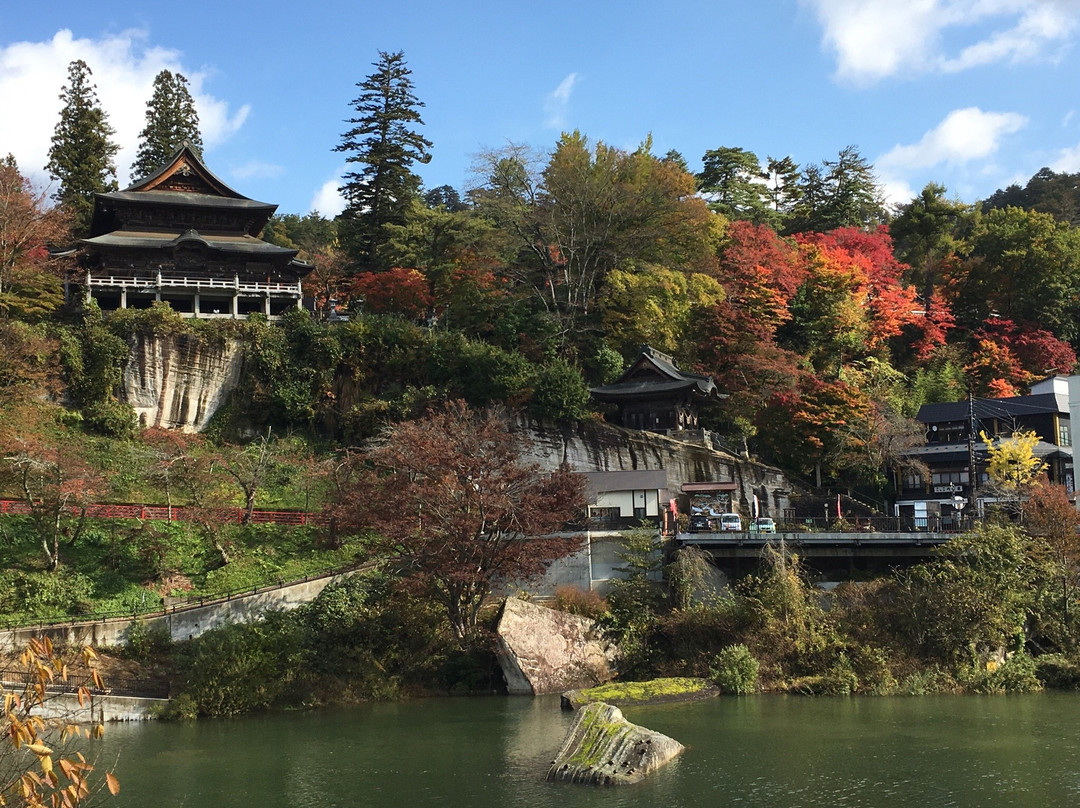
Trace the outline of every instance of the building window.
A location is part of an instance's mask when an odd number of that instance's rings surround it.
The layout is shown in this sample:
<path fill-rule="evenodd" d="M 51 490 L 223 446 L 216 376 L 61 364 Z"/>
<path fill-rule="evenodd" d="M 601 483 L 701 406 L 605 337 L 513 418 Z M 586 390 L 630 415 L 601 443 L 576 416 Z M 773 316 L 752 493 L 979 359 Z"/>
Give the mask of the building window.
<path fill-rule="evenodd" d="M 969 480 L 968 470 L 960 471 L 936 472 L 932 473 L 932 484 L 936 485 L 955 484 L 966 484 Z"/>
<path fill-rule="evenodd" d="M 922 475 L 912 472 L 905 472 L 903 476 L 902 484 L 905 489 L 918 489 L 924 486 Z"/>
<path fill-rule="evenodd" d="M 620 517 L 620 509 L 617 507 L 590 507 L 589 512 L 590 522 L 596 525 L 614 525 L 618 524 Z"/>
<path fill-rule="evenodd" d="M 1058 446 L 1071 446 L 1070 424 L 1066 422 L 1059 422 L 1058 431 Z"/>

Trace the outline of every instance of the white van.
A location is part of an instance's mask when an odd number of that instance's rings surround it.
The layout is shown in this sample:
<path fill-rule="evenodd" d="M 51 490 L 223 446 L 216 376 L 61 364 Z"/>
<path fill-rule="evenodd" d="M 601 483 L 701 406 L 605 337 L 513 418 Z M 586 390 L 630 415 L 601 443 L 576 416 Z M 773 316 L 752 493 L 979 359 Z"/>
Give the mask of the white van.
<path fill-rule="evenodd" d="M 742 526 L 741 517 L 735 513 L 722 513 L 719 518 L 719 526 L 721 531 L 742 531 Z"/>

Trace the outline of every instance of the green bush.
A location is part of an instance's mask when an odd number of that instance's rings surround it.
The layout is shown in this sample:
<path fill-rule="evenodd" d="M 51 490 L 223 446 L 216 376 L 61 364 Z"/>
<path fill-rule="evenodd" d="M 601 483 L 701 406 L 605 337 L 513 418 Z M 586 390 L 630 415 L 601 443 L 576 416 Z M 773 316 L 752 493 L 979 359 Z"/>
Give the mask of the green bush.
<path fill-rule="evenodd" d="M 755 692 L 757 688 L 759 668 L 759 663 L 744 644 L 735 644 L 722 649 L 716 657 L 711 676 L 723 693 L 742 695 Z"/>
<path fill-rule="evenodd" d="M 960 681 L 966 689 L 974 693 L 989 694 L 1020 693 L 1034 692 L 1042 689 L 1042 684 L 1036 674 L 1036 661 L 1024 652 L 1017 652 L 1008 657 L 1001 665 L 975 668 L 965 672 Z"/>
<path fill-rule="evenodd" d="M 1080 665 L 1077 661 L 1060 654 L 1046 654 L 1035 659 L 1035 674 L 1044 687 L 1056 689 L 1064 689 L 1073 690 L 1080 689 Z"/>

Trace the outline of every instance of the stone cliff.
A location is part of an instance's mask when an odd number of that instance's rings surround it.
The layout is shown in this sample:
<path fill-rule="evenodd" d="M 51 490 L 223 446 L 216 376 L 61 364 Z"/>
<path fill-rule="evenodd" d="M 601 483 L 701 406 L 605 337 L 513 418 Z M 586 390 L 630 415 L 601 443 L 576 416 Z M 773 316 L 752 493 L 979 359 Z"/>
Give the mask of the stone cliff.
<path fill-rule="evenodd" d="M 736 484 L 733 499 L 743 514 L 750 514 L 754 495 L 768 513 L 782 514 L 790 505 L 794 487 L 779 469 L 745 459 L 724 451 L 654 433 L 628 429 L 600 422 L 584 422 L 560 426 L 519 416 L 515 423 L 515 429 L 528 437 L 532 444 L 525 458 L 552 470 L 565 462 L 572 470 L 582 472 L 607 471 L 665 470 L 669 495 L 676 496 L 685 482 L 719 482 Z M 687 439 L 695 436 L 688 432 Z"/>
<path fill-rule="evenodd" d="M 142 427 L 155 427 L 191 432 L 201 431 L 216 411 L 223 405 L 239 380 L 243 362 L 243 346 L 238 340 L 226 340 L 219 344 L 208 344 L 190 335 L 151 335 L 139 334 L 133 338 L 130 357 L 123 373 L 122 398 L 134 407 Z"/>

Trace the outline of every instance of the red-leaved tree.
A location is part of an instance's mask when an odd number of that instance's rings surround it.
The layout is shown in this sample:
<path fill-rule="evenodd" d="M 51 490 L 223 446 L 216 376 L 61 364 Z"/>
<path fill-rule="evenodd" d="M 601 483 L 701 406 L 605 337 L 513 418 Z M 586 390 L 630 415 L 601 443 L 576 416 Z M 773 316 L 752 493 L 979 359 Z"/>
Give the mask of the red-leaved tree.
<path fill-rule="evenodd" d="M 381 556 L 397 559 L 406 586 L 429 597 L 444 608 L 454 634 L 464 648 L 477 639 L 477 617 L 482 604 L 498 585 L 529 581 L 555 559 L 568 555 L 580 546 L 580 537 L 553 536 L 584 510 L 583 477 L 564 469 L 548 473 L 536 465 L 522 462 L 523 438 L 511 434 L 499 412 L 472 412 L 464 402 L 456 401 L 415 421 L 401 423 L 388 428 L 377 446 L 356 459 L 364 465 L 353 486 L 343 490 L 330 515 L 345 529 L 377 531 L 376 550 Z"/>

